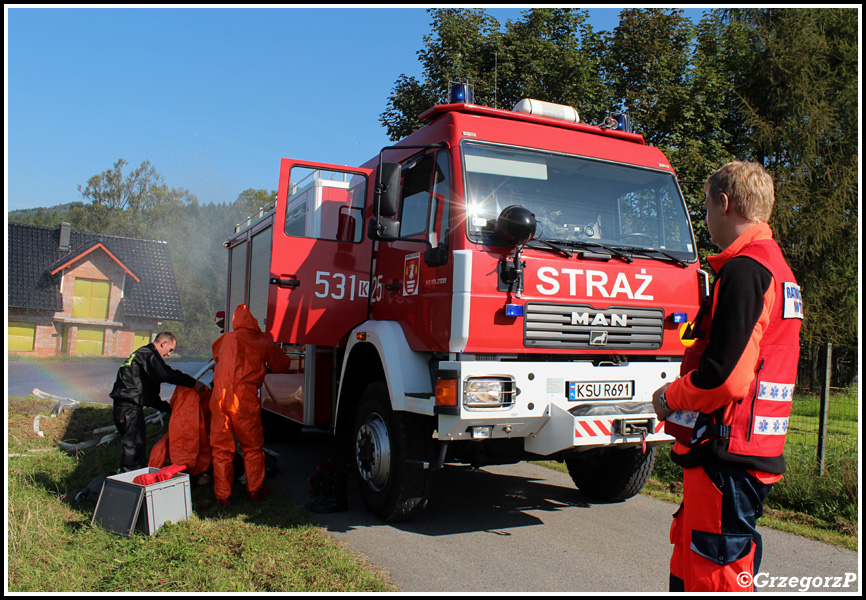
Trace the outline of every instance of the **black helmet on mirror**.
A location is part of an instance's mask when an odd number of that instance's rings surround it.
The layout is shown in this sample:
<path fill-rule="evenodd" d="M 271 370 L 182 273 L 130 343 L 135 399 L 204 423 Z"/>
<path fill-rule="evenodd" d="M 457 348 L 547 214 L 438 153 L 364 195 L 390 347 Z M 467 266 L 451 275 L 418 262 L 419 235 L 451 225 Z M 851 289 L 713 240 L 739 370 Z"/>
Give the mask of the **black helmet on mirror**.
<path fill-rule="evenodd" d="M 506 241 L 516 246 L 525 244 L 533 238 L 536 232 L 536 228 L 537 224 L 535 216 L 530 210 L 522 206 L 516 205 L 512 205 L 503 209 L 498 218 L 496 224 L 496 230 Z"/>

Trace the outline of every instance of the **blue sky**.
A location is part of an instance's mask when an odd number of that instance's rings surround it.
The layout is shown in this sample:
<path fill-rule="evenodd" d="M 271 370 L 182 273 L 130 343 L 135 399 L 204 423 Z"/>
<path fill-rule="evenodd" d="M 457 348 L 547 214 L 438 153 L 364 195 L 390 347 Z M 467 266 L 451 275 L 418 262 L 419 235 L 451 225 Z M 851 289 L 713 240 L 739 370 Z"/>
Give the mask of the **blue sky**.
<path fill-rule="evenodd" d="M 430 27 L 430 17 L 423 8 L 52 8 L 6 7 L 6 210 L 51 206 L 82 200 L 77 185 L 84 186 L 90 177 L 112 167 L 120 157 L 129 162 L 126 173 L 148 159 L 164 177 L 168 186 L 190 189 L 202 203 L 233 202 L 245 188 L 276 189 L 280 157 L 350 165 L 361 164 L 390 142 L 378 118 L 399 75 L 422 76 L 417 54 Z M 620 8 L 590 8 L 590 18 L 595 29 L 614 29 Z M 519 19 L 524 8 L 486 8 L 500 22 Z M 695 7 L 685 13 L 697 23 L 703 10 Z"/>

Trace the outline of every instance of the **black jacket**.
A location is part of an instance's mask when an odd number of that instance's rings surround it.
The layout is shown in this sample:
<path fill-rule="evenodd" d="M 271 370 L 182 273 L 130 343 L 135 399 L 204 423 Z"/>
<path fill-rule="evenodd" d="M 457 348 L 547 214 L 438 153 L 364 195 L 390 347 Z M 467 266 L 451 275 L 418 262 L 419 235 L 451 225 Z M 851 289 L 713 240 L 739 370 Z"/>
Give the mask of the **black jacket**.
<path fill-rule="evenodd" d="M 178 386 L 195 387 L 195 379 L 187 374 L 169 367 L 160 355 L 153 344 L 149 344 L 138 349 L 128 357 L 118 371 L 117 378 L 110 394 L 115 403 L 127 403 L 155 408 L 161 411 L 170 412 L 170 404 L 160 399 L 159 394 L 161 383 L 169 383 Z"/>

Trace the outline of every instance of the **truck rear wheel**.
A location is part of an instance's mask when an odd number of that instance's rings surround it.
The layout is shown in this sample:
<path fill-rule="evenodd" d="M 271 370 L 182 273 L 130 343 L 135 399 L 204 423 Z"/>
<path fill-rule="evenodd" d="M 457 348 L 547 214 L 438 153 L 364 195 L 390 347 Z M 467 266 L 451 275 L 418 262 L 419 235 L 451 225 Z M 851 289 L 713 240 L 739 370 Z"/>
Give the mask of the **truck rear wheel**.
<path fill-rule="evenodd" d="M 583 494 L 591 498 L 606 502 L 621 502 L 639 493 L 648 480 L 654 465 L 656 448 L 648 448 L 645 454 L 640 447 L 630 447 L 624 448 L 608 447 L 586 451 L 565 459 L 566 466 L 573 481 Z"/>
<path fill-rule="evenodd" d="M 386 522 L 395 522 L 407 520 L 418 514 L 426 507 L 432 485 L 432 474 L 423 467 L 423 462 L 427 460 L 430 452 L 431 438 L 419 416 L 391 410 L 386 383 L 379 381 L 369 385 L 362 395 L 354 426 L 353 450 L 354 460 L 360 493 L 365 504 L 371 512 Z"/>

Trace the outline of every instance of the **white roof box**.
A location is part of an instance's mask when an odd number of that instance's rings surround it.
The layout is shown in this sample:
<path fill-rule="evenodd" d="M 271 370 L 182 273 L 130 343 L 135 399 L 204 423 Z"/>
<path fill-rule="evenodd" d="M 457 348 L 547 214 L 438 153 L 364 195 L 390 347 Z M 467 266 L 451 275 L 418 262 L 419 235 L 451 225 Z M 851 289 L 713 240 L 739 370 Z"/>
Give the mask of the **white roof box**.
<path fill-rule="evenodd" d="M 523 99 L 514 106 L 513 112 L 522 113 L 556 119 L 575 123 L 579 123 L 579 116 L 577 110 L 572 107 L 533 99 Z"/>

